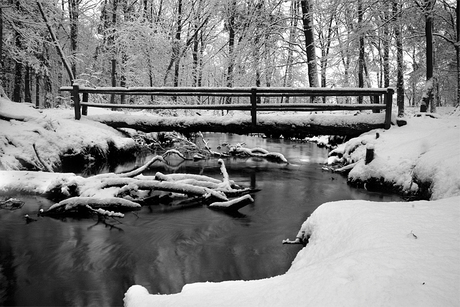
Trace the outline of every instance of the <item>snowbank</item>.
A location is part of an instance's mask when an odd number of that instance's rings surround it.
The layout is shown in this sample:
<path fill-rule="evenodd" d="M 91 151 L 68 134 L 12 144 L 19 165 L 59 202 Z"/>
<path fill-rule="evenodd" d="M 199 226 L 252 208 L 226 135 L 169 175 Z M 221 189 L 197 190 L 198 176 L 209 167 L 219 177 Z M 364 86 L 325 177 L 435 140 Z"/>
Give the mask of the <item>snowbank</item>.
<path fill-rule="evenodd" d="M 16 103 L 0 98 L 0 169 L 9 170 L 27 169 L 32 170 L 46 170 L 48 166 L 53 169 L 59 168 L 63 155 L 73 156 L 92 153 L 86 157 L 91 160 L 95 154 L 105 157 L 111 150 L 126 151 L 134 148 L 135 144 L 132 139 L 124 137 L 120 132 L 105 125 L 85 119 L 78 121 L 74 120 L 72 110 L 58 110 L 52 109 L 38 110 L 33 108 L 31 104 L 21 103 Z"/>
<path fill-rule="evenodd" d="M 426 116 L 410 118 L 406 126 L 398 127 L 393 127 L 389 130 L 373 130 L 349 141 L 332 152 L 341 154 L 350 162 L 357 162 L 356 166 L 350 171 L 348 178 L 350 182 L 359 185 L 373 185 L 390 187 L 395 190 L 417 198 L 438 199 L 460 195 L 460 118 L 456 116 L 448 116 L 433 118 Z M 366 147 L 374 146 L 375 158 L 369 164 L 365 164 Z"/>
<path fill-rule="evenodd" d="M 401 203 L 376 203 L 364 201 L 342 201 L 323 204 L 306 220 L 301 229 L 311 236 L 308 245 L 300 251 L 286 274 L 267 279 L 250 281 L 230 281 L 218 283 L 198 283 L 186 285 L 180 294 L 166 295 L 152 295 L 141 285 L 132 286 L 125 295 L 125 306 L 281 306 L 460 306 L 460 263 L 458 259 L 460 252 L 460 196 L 431 202 L 423 201 Z"/>

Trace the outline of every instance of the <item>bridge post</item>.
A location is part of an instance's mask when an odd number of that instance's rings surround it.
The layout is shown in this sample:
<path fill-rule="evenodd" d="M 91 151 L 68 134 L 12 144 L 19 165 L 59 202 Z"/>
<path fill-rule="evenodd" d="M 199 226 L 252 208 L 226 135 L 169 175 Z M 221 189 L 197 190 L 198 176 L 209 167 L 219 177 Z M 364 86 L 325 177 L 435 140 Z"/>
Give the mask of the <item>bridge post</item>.
<path fill-rule="evenodd" d="M 251 109 L 252 127 L 255 128 L 257 124 L 257 102 L 257 88 L 253 87 L 252 89 L 251 87 L 251 95 L 250 97 Z"/>
<path fill-rule="evenodd" d="M 386 107 L 385 110 L 385 120 L 384 127 L 385 129 L 389 129 L 391 127 L 392 107 L 392 101 L 394 90 L 393 88 L 387 88 L 387 92 L 384 95 L 384 102 Z"/>
<path fill-rule="evenodd" d="M 83 96 L 82 101 L 83 102 L 88 102 L 89 94 L 89 93 L 84 92 L 82 96 Z M 87 111 L 88 107 L 85 105 L 83 106 L 82 107 L 82 115 L 86 116 L 87 115 Z"/>
<path fill-rule="evenodd" d="M 380 95 L 375 95 L 374 98 L 374 103 L 376 104 L 380 104 Z M 371 112 L 376 113 L 380 113 L 380 110 L 374 110 Z"/>
<path fill-rule="evenodd" d="M 72 98 L 74 105 L 75 120 L 80 120 L 81 116 L 80 102 L 79 91 L 79 84 L 75 84 L 73 85 L 72 94 Z"/>

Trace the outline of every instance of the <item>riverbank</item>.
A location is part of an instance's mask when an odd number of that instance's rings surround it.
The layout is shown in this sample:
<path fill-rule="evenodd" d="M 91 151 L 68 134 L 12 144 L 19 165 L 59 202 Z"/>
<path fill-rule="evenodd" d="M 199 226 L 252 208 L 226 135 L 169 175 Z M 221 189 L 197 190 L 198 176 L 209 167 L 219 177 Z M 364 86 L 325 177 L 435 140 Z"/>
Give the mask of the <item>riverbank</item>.
<path fill-rule="evenodd" d="M 73 111 L 69 109 L 48 109 L 40 110 L 33 108 L 31 104 L 16 103 L 0 98 L 0 170 L 12 170 L 59 171 L 65 165 L 81 166 L 93 163 L 100 163 L 130 157 L 137 150 L 137 146 L 133 139 L 110 127 L 96 122 L 84 119 L 76 122 L 73 118 Z"/>
<path fill-rule="evenodd" d="M 341 169 L 348 169 L 348 181 L 351 185 L 365 188 L 369 190 L 385 190 L 402 195 L 408 199 L 421 200 L 419 199 L 433 200 L 460 195 L 460 118 L 458 114 L 451 114 L 428 116 L 415 113 L 408 121 L 407 125 L 400 127 L 393 126 L 390 130 L 376 129 L 350 140 L 330 152 L 331 157 L 339 157 L 335 160 L 346 166 Z M 373 153 L 372 159 L 366 162 L 366 155 L 369 150 Z"/>

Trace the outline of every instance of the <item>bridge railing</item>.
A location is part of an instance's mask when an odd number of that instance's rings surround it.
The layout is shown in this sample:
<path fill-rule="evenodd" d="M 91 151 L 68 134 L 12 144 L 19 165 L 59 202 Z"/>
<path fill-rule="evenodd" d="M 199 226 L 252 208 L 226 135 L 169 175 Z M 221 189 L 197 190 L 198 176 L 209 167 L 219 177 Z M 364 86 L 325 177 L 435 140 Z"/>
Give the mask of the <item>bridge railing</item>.
<path fill-rule="evenodd" d="M 72 86 L 64 86 L 59 89 L 63 92 L 71 92 L 71 98 L 74 105 L 75 119 L 79 120 L 82 114 L 87 116 L 87 107 L 109 108 L 154 109 L 158 110 L 166 109 L 238 110 L 251 112 L 252 124 L 257 126 L 257 111 L 329 111 L 352 110 L 372 110 L 376 112 L 385 109 L 385 118 L 384 125 L 385 129 L 389 129 L 391 125 L 392 97 L 394 92 L 393 88 L 299 88 L 277 87 L 238 87 L 234 88 L 222 87 L 131 87 L 127 88 L 121 87 L 87 87 L 76 84 Z M 159 96 L 209 96 L 232 97 L 249 97 L 250 104 L 202 104 L 198 105 L 184 104 L 166 104 L 159 105 L 153 104 L 147 105 L 131 104 L 89 103 L 89 94 L 132 95 Z M 344 96 L 353 97 L 374 97 L 374 103 L 366 104 L 342 104 L 320 103 L 258 103 L 259 97 L 300 97 Z M 383 95 L 383 104 L 379 103 Z"/>

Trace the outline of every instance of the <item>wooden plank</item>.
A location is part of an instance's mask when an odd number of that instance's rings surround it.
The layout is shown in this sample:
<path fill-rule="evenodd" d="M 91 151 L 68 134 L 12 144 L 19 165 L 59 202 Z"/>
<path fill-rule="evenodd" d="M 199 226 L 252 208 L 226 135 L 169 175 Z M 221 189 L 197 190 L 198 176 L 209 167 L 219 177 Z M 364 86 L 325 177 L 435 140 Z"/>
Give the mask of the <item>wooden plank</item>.
<path fill-rule="evenodd" d="M 257 111 L 284 111 L 288 110 L 297 111 L 328 111 L 351 110 L 382 110 L 386 108 L 386 106 L 382 104 L 328 104 L 307 103 L 303 104 L 257 104 Z M 100 108 L 114 108 L 137 109 L 156 109 L 160 110 L 171 109 L 205 110 L 237 110 L 246 111 L 253 110 L 253 106 L 248 104 L 236 104 L 196 105 L 149 105 L 112 104 L 106 103 L 100 103 L 80 102 L 81 106 L 95 107 Z"/>
<path fill-rule="evenodd" d="M 216 95 L 216 96 L 236 94 L 243 94 L 247 96 L 251 95 L 252 88 L 246 87 L 238 87 L 234 88 L 224 87 L 132 87 L 128 88 L 120 87 L 98 87 L 94 88 L 86 87 L 80 87 L 81 92 L 104 94 L 119 94 L 142 95 L 198 95 L 207 96 Z M 369 96 L 382 95 L 389 92 L 389 88 L 300 88 L 278 87 L 258 87 L 256 90 L 258 96 L 277 96 L 284 95 L 289 96 L 293 95 L 306 96 Z M 71 87 L 64 86 L 60 88 L 60 91 L 71 91 Z"/>

